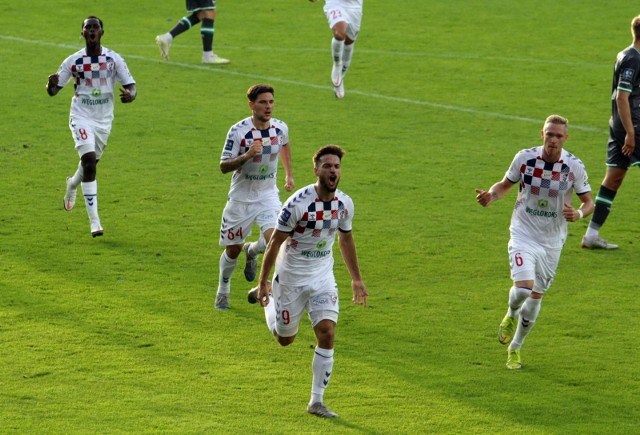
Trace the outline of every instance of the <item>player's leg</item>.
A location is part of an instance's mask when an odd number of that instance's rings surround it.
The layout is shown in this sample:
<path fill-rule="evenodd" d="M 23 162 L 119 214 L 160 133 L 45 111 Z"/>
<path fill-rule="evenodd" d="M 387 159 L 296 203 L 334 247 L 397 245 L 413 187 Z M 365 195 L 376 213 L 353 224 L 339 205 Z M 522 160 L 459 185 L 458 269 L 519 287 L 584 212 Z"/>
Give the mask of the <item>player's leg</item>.
<path fill-rule="evenodd" d="M 582 241 L 582 247 L 589 249 L 615 249 L 619 245 L 610 244 L 604 239 L 600 238 L 599 232 L 607 219 L 618 190 L 627 172 L 626 169 L 615 167 L 607 167 L 605 177 L 597 195 L 595 199 L 595 209 L 590 222 L 588 228 Z"/>
<path fill-rule="evenodd" d="M 228 59 L 222 58 L 216 55 L 213 51 L 213 44 L 215 32 L 214 26 L 216 14 L 215 5 L 215 1 L 211 2 L 207 2 L 211 4 L 207 9 L 201 10 L 198 12 L 201 23 L 201 33 L 203 48 L 202 62 L 209 64 L 227 64 L 231 62 Z"/>
<path fill-rule="evenodd" d="M 513 238 L 509 241 L 508 248 L 511 277 L 514 283 L 509 291 L 509 295 L 507 311 L 499 326 L 498 333 L 498 339 L 501 344 L 509 344 L 514 336 L 521 307 L 524 302 L 529 295 L 534 285 L 536 261 L 535 254 L 531 251 L 529 242 Z"/>
<path fill-rule="evenodd" d="M 67 177 L 66 184 L 66 190 L 63 203 L 65 210 L 70 211 L 74 207 L 76 199 L 78 186 L 81 184 L 84 176 L 83 172 L 82 161 L 79 159 L 77 168 L 73 176 Z M 94 139 L 87 136 L 90 133 L 86 133 L 86 126 L 78 126 L 77 120 L 70 119 L 69 125 L 76 150 L 81 158 L 83 153 L 94 151 L 94 148 L 90 145 Z M 85 129 L 84 133 L 81 129 Z M 78 148 L 82 146 L 82 150 Z"/>
<path fill-rule="evenodd" d="M 310 401 L 307 409 L 309 413 L 323 417 L 333 418 L 339 416 L 324 404 L 324 393 L 328 385 L 333 372 L 334 360 L 334 348 L 335 326 L 338 320 L 339 310 L 337 286 L 332 278 L 322 282 L 312 294 L 307 306 L 308 313 L 313 326 L 317 342 L 312 363 L 312 369 L 313 375 Z"/>
<path fill-rule="evenodd" d="M 187 0 L 187 11 L 188 15 L 180 19 L 178 23 L 168 32 L 164 34 L 156 36 L 156 42 L 160 50 L 162 56 L 167 60 L 169 60 L 169 52 L 173 39 L 179 35 L 187 31 L 200 22 L 197 13 L 198 3 L 197 1 Z"/>
<path fill-rule="evenodd" d="M 275 275 L 272 282 L 272 292 L 269 298 L 269 302 L 265 308 L 265 317 L 269 330 L 281 346 L 286 346 L 294 342 L 305 307 L 308 293 L 304 291 L 304 287 L 281 285 L 278 276 Z"/>
<path fill-rule="evenodd" d="M 328 23 L 333 35 L 331 43 L 331 52 L 333 61 L 333 65 L 331 75 L 331 80 L 334 87 L 340 85 L 342 80 L 342 60 L 345 41 L 347 34 L 347 28 L 348 24 L 345 10 L 343 8 L 333 5 L 325 5 L 323 9 L 328 21 Z"/>
<path fill-rule="evenodd" d="M 220 233 L 220 239 L 219 244 L 225 247 L 220 257 L 219 264 L 219 279 L 216 297 L 216 302 L 215 307 L 219 309 L 225 310 L 229 308 L 229 301 L 231 278 L 236 267 L 246 237 L 250 236 L 253 223 L 253 217 L 248 214 L 247 208 L 246 204 L 228 201 L 223 212 Z"/>
<path fill-rule="evenodd" d="M 103 230 L 98 213 L 98 204 L 96 175 L 96 171 L 98 156 L 101 155 L 105 147 L 109 135 L 109 131 L 99 129 L 94 125 L 88 121 L 71 119 L 70 124 L 70 128 L 74 138 L 76 151 L 80 157 L 80 161 L 82 176 L 81 185 L 90 224 L 91 234 L 95 237 L 103 235 Z"/>
<path fill-rule="evenodd" d="M 79 159 L 77 168 L 73 176 L 67 177 L 66 182 L 66 188 L 65 195 L 63 201 L 63 205 L 65 210 L 69 211 L 73 209 L 76 201 L 77 193 L 77 189 L 81 182 L 83 178 L 83 174 L 82 163 Z"/>
<path fill-rule="evenodd" d="M 343 79 L 346 74 L 350 66 L 356 40 L 360 30 L 362 15 L 362 11 L 351 8 L 346 10 L 348 24 L 346 29 L 345 42 L 342 53 L 342 69 L 341 74 Z"/>
<path fill-rule="evenodd" d="M 509 300 L 507 313 L 500 324 L 498 334 L 498 339 L 501 344 L 509 344 L 513 338 L 522 306 L 525 301 L 530 294 L 533 287 L 533 281 L 519 281 L 510 288 L 509 295 Z"/>
<path fill-rule="evenodd" d="M 98 210 L 98 188 L 96 178 L 96 168 L 97 164 L 96 153 L 92 151 L 81 155 L 81 162 L 83 170 L 83 180 L 81 184 L 83 194 L 86 208 L 90 224 L 91 232 L 92 236 L 95 237 L 103 235 L 103 229 L 101 225 Z"/>
<path fill-rule="evenodd" d="M 616 249 L 618 245 L 610 244 L 599 235 L 600 228 L 604 225 L 610 213 L 613 202 L 620 187 L 624 179 L 631 162 L 640 159 L 640 150 L 637 145 L 634 155 L 630 158 L 622 153 L 622 144 L 625 137 L 620 137 L 616 140 L 616 133 L 610 128 L 610 135 L 607 147 L 606 170 L 604 179 L 595 200 L 595 208 L 585 235 L 582 240 L 582 247 L 589 249 Z"/>
<path fill-rule="evenodd" d="M 245 254 L 245 260 L 244 275 L 246 280 L 250 282 L 255 279 L 258 267 L 258 255 L 266 250 L 266 244 L 265 237 L 261 234 L 258 240 L 253 242 L 248 242 L 243 245 L 243 251 Z M 273 230 L 272 229 L 268 231 L 269 236 L 271 235 Z"/>
<path fill-rule="evenodd" d="M 331 77 L 332 84 L 336 86 L 340 85 L 342 81 L 343 55 L 345 46 L 347 24 L 345 21 L 341 21 L 332 26 L 333 37 L 331 43 L 331 50 L 333 62 Z"/>
<path fill-rule="evenodd" d="M 525 339 L 532 329 L 540 313 L 542 298 L 545 292 L 551 285 L 554 279 L 561 253 L 561 249 L 552 250 L 539 247 L 536 247 L 534 252 L 535 258 L 535 280 L 532 291 L 522 306 L 518 323 L 513 339 L 509 345 L 507 365 L 508 369 L 519 369 L 522 365 L 520 355 L 520 351 Z M 527 285 L 531 283 L 528 279 L 526 282 L 516 282 L 516 285 Z"/>
<path fill-rule="evenodd" d="M 281 207 L 281 204 L 278 198 L 264 200 L 268 202 L 256 209 L 257 211 L 256 223 L 260 229 L 260 236 L 258 240 L 250 243 L 245 243 L 243 250 L 245 254 L 246 261 L 244 271 L 245 279 L 250 282 L 254 280 L 257 272 L 258 263 L 257 260 L 258 255 L 264 253 L 267 244 L 273 233 L 278 213 Z"/>

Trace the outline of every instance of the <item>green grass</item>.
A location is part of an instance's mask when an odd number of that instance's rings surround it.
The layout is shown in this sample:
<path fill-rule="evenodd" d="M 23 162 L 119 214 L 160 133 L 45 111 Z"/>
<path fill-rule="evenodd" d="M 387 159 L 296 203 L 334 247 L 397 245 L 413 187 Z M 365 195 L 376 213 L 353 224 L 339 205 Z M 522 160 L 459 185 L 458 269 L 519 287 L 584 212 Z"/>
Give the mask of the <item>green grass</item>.
<path fill-rule="evenodd" d="M 179 37 L 172 48 L 172 63 L 161 62 L 153 39 L 185 15 L 180 2 L 158 2 L 145 10 L 125 2 L 40 1 L 5 4 L 0 22 L 0 74 L 2 84 L 0 159 L 0 433 L 409 433 L 635 433 L 640 425 L 636 259 L 640 243 L 636 201 L 640 187 L 637 171 L 630 171 L 602 234 L 622 246 L 616 252 L 584 252 L 578 247 L 588 221 L 572 224 L 556 280 L 545 298 L 537 325 L 523 347 L 524 370 L 515 373 L 505 370 L 506 351 L 496 340 L 497 327 L 504 314 L 510 282 L 506 246 L 514 195 L 484 210 L 475 203 L 474 187 L 486 188 L 503 176 L 516 150 L 539 144 L 539 131 L 547 114 L 562 113 L 572 122 L 567 148 L 585 161 L 595 193 L 603 176 L 612 65 L 616 53 L 631 42 L 628 24 L 637 9 L 598 1 L 481 2 L 397 0 L 391 3 L 368 0 L 343 102 L 334 99 L 330 85 L 330 33 L 319 3 L 277 0 L 259 5 L 250 0 L 219 1 L 214 50 L 233 61 L 228 67 L 201 66 L 199 33 L 193 30 Z M 247 285 L 239 267 L 232 284 L 231 311 L 222 313 L 212 309 L 218 270 L 218 229 L 230 181 L 217 167 L 227 128 L 249 114 L 244 92 L 256 82 L 269 82 L 276 87 L 276 116 L 289 124 L 297 187 L 313 182 L 311 154 L 324 143 L 338 143 L 346 149 L 341 186 L 356 202 L 354 231 L 371 305 L 367 310 L 351 305 L 348 275 L 340 259 L 335 263 L 342 304 L 336 339 L 336 369 L 324 398 L 342 417 L 331 422 L 306 416 L 314 335 L 305 321 L 294 344 L 281 349 L 268 334 L 262 310 L 245 302 Z M 106 236 L 92 240 L 83 204 L 68 214 L 61 209 L 65 177 L 73 172 L 77 159 L 67 125 L 71 89 L 49 98 L 43 87 L 63 59 L 83 45 L 79 37 L 81 20 L 92 13 L 105 21 L 104 45 L 123 54 L 138 84 L 139 96 L 133 105 L 117 104 L 113 132 L 98 171 L 100 209 Z"/>

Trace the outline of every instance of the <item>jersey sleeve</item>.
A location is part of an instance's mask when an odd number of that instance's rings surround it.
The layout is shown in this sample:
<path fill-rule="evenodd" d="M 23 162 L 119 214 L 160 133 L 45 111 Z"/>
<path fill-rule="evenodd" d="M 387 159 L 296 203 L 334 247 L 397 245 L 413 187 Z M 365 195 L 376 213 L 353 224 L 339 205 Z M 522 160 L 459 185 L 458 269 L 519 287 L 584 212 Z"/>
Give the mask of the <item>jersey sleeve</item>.
<path fill-rule="evenodd" d="M 282 146 L 288 145 L 289 143 L 289 136 L 288 127 L 285 122 L 281 122 L 280 129 L 281 127 L 282 135 L 282 140 L 281 142 Z"/>
<path fill-rule="evenodd" d="M 576 158 L 576 162 L 574 172 L 574 188 L 577 195 L 582 195 L 582 194 L 590 192 L 591 190 L 586 169 L 582 161 Z"/>
<path fill-rule="evenodd" d="M 58 87 L 63 88 L 68 83 L 72 76 L 71 67 L 71 62 L 69 57 L 63 61 L 58 70 L 57 73 L 59 77 L 58 82 Z"/>
<path fill-rule="evenodd" d="M 299 207 L 296 207 L 291 198 L 285 204 L 280 211 L 278 215 L 276 229 L 283 232 L 288 233 L 292 233 L 295 229 L 300 219 L 300 212 Z"/>
<path fill-rule="evenodd" d="M 639 73 L 640 73 L 640 64 L 637 57 L 626 55 L 622 60 L 619 67 L 619 73 L 617 89 L 623 91 L 631 93 L 633 90 L 633 83 L 635 83 Z"/>
<path fill-rule="evenodd" d="M 235 158 L 239 155 L 240 143 L 238 135 L 238 125 L 233 125 L 228 132 L 222 152 L 221 156 L 220 161 L 224 161 Z"/>
<path fill-rule="evenodd" d="M 515 184 L 520 181 L 521 177 L 521 164 L 520 159 L 521 153 L 517 153 L 514 158 L 509 168 L 505 174 L 505 177 L 511 182 Z"/>
<path fill-rule="evenodd" d="M 339 216 L 340 220 L 338 229 L 342 232 L 348 232 L 352 231 L 352 225 L 354 213 L 354 204 L 351 198 L 345 195 L 343 198 L 344 209 L 338 212 L 343 216 Z"/>
<path fill-rule="evenodd" d="M 124 86 L 134 84 L 136 83 L 129 70 L 127 65 L 125 61 L 118 53 L 112 52 L 112 54 L 116 61 L 116 77 L 118 82 Z"/>

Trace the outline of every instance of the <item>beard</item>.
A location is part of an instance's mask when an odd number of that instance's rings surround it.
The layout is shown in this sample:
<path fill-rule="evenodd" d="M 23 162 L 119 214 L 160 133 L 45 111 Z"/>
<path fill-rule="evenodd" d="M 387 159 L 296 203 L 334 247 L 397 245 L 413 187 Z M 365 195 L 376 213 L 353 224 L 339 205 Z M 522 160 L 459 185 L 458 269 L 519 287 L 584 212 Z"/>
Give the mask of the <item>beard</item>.
<path fill-rule="evenodd" d="M 334 193 L 337 189 L 339 182 L 339 177 L 336 177 L 335 183 L 331 184 L 331 182 L 328 177 L 320 180 L 320 184 L 322 188 L 326 190 L 327 192 Z"/>

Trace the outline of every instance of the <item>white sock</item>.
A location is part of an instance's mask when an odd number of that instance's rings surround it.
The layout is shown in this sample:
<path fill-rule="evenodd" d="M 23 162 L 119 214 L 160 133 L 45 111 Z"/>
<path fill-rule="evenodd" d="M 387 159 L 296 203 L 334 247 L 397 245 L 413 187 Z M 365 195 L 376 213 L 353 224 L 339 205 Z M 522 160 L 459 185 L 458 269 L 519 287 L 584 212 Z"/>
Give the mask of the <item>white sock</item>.
<path fill-rule="evenodd" d="M 261 235 L 259 239 L 256 241 L 250 243 L 248 248 L 247 250 L 249 254 L 252 258 L 257 256 L 260 254 L 265 252 L 266 248 L 266 243 L 265 239 Z"/>
<path fill-rule="evenodd" d="M 237 265 L 237 259 L 232 259 L 228 257 L 225 250 L 222 254 L 220 258 L 219 265 L 219 279 L 218 294 L 230 294 L 230 283 L 231 277 Z"/>
<path fill-rule="evenodd" d="M 533 327 L 540 311 L 542 298 L 536 299 L 529 297 L 522 306 L 520 314 L 520 319 L 513 339 L 508 349 L 520 349 L 526 337 Z"/>
<path fill-rule="evenodd" d="M 323 394 L 329 382 L 332 373 L 334 362 L 334 349 L 324 349 L 316 346 L 312 364 L 313 377 L 311 395 L 309 405 L 318 402 L 323 402 Z"/>
<path fill-rule="evenodd" d="M 353 51 L 355 43 L 351 43 L 353 44 L 346 45 L 345 43 L 342 56 L 342 65 L 343 63 L 342 72 L 342 76 L 344 77 L 350 65 L 353 53 Z"/>
<path fill-rule="evenodd" d="M 275 335 L 276 321 L 277 317 L 276 306 L 275 308 L 276 303 L 273 297 L 269 296 L 269 301 L 268 305 L 264 309 L 265 313 L 265 317 L 268 328 L 273 335 Z"/>
<path fill-rule="evenodd" d="M 95 180 L 91 182 L 83 182 L 81 183 L 83 195 L 84 195 L 86 208 L 90 220 L 99 219 L 98 214 L 97 182 Z"/>
<path fill-rule="evenodd" d="M 518 287 L 512 286 L 509 293 L 509 302 L 508 313 L 509 317 L 515 318 L 519 315 L 521 306 L 529 296 L 531 292 L 531 290 L 527 288 Z"/>
<path fill-rule="evenodd" d="M 344 48 L 345 46 L 344 41 L 339 41 L 334 38 L 332 40 L 331 47 L 334 65 L 342 62 L 343 60 L 343 54 Z"/>
<path fill-rule="evenodd" d="M 83 176 L 83 170 L 81 162 L 79 162 L 78 167 L 75 173 L 74 174 L 70 179 L 70 183 L 72 187 L 77 188 L 80 184 L 82 180 Z"/>
<path fill-rule="evenodd" d="M 585 234 L 585 237 L 592 238 L 599 237 L 599 229 L 592 228 L 590 224 Z"/>

